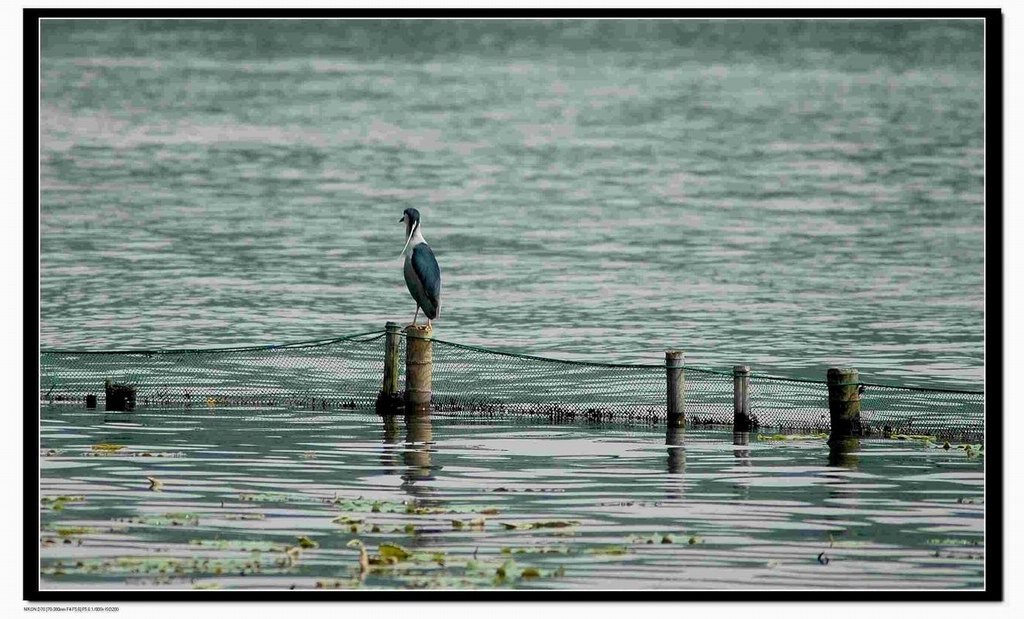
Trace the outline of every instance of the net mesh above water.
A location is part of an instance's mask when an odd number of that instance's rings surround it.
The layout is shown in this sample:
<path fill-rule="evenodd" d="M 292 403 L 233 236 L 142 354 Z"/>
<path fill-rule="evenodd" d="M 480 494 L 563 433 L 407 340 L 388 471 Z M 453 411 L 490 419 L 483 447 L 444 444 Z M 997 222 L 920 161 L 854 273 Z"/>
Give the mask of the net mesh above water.
<path fill-rule="evenodd" d="M 205 406 L 290 407 L 322 410 L 373 407 L 382 384 L 385 333 L 381 331 L 321 341 L 263 347 L 156 351 L 43 351 L 40 356 L 40 397 L 43 402 L 83 403 L 89 394 L 104 402 L 104 381 L 134 386 L 137 406 Z M 439 415 L 470 415 L 483 418 L 510 415 L 537 415 L 550 421 L 618 421 L 656 423 L 666 418 L 666 368 L 659 364 L 614 364 L 556 360 L 433 340 L 432 412 Z M 984 392 L 935 390 L 863 382 L 860 418 L 870 433 L 927 434 L 962 440 L 978 440 L 984 431 Z M 751 416 L 757 428 L 825 433 L 830 427 L 827 384 L 754 373 L 750 377 Z M 685 367 L 685 414 L 688 425 L 733 424 L 733 378 L 730 371 Z M 400 360 L 404 360 L 405 337 L 400 337 Z M 404 381 L 404 363 L 398 363 Z"/>

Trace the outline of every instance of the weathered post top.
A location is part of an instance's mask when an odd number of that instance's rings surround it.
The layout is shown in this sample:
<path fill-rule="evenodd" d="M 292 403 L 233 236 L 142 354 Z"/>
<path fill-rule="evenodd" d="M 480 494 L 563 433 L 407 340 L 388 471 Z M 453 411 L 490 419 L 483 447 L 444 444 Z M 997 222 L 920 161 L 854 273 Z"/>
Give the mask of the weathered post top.
<path fill-rule="evenodd" d="M 685 360 L 683 351 L 672 350 L 665 353 L 667 388 L 667 422 L 669 427 L 683 427 L 685 423 L 685 389 L 684 366 Z"/>

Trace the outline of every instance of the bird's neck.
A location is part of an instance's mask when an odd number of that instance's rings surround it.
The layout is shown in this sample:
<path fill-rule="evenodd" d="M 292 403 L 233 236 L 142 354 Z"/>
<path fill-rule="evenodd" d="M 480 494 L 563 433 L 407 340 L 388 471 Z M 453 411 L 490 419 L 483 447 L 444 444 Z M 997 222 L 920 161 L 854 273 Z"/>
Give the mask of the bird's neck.
<path fill-rule="evenodd" d="M 422 243 L 426 243 L 424 239 L 418 226 L 409 242 L 408 248 L 410 251 L 416 246 Z"/>

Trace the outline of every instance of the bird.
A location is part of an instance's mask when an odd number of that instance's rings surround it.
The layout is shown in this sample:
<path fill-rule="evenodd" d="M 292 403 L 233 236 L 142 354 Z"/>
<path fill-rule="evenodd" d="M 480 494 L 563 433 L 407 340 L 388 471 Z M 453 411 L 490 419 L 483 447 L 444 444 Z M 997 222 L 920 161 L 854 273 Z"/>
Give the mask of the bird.
<path fill-rule="evenodd" d="M 413 321 L 410 326 L 415 326 L 418 318 L 418 314 L 421 308 L 427 319 L 427 326 L 431 327 L 431 321 L 438 319 L 440 312 L 441 288 L 441 274 L 439 265 L 431 249 L 422 236 L 420 213 L 416 208 L 406 208 L 400 221 L 406 225 L 406 242 L 401 254 L 405 256 L 404 265 L 404 277 L 410 293 L 417 305 Z"/>

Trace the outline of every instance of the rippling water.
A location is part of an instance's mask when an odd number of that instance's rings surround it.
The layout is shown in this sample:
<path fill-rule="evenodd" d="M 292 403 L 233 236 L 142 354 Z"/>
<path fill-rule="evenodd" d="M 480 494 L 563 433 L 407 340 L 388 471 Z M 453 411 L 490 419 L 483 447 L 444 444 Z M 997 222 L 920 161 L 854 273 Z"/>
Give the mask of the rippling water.
<path fill-rule="evenodd" d="M 849 364 L 870 380 L 978 387 L 984 374 L 983 31 L 979 22 L 677 21 L 46 21 L 41 27 L 41 346 L 66 348 L 201 347 L 278 343 L 370 331 L 413 315 L 400 267 L 403 208 L 417 207 L 444 274 L 443 312 L 435 333 L 442 339 L 572 359 L 659 362 L 665 349 L 683 348 L 689 364 L 753 368 L 821 380 L 826 365 Z M 40 419 L 42 587 L 358 587 L 958 588 L 983 586 L 984 462 L 978 451 L 916 442 L 872 440 L 852 454 L 831 453 L 822 438 L 734 445 L 729 434 L 697 430 L 684 438 L 661 429 L 436 420 L 407 426 L 356 412 L 213 408 L 108 414 L 68 405 L 43 408 Z"/>
<path fill-rule="evenodd" d="M 336 587 L 747 588 L 882 588 L 915 589 L 979 587 L 983 584 L 983 461 L 961 449 L 895 441 L 865 441 L 858 452 L 837 457 L 821 440 L 760 441 L 734 447 L 729 433 L 692 431 L 683 438 L 658 429 L 600 426 L 527 426 L 510 422 L 476 425 L 450 420 L 386 427 L 372 414 L 222 409 L 99 415 L 64 407 L 47 408 L 42 428 L 42 587 L 281 587 L 312 588 Z M 373 557 L 384 547 L 398 548 L 410 555 L 391 565 L 373 565 L 361 582 L 357 538 Z"/>
<path fill-rule="evenodd" d="M 616 361 L 653 361 L 667 348 L 683 348 L 692 364 L 746 364 L 820 379 L 826 364 L 850 364 L 870 378 L 978 386 L 983 372 L 984 269 L 982 31 L 981 22 L 527 21 L 457 22 L 148 22 L 44 22 L 41 75 L 41 344 L 53 347 L 162 347 L 261 344 L 365 331 L 411 317 L 414 308 L 400 275 L 401 210 L 417 206 L 444 273 L 444 309 L 436 333 L 446 339 L 563 357 Z"/>

